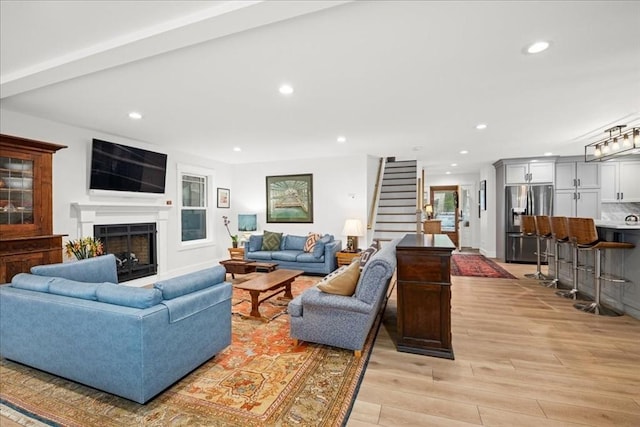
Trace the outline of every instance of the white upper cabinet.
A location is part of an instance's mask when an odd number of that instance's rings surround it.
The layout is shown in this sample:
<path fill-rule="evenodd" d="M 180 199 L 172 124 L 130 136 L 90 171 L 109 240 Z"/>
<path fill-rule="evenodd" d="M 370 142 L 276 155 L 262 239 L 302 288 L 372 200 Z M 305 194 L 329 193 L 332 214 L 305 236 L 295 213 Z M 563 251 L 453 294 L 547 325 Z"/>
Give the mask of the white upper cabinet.
<path fill-rule="evenodd" d="M 554 184 L 555 163 L 551 162 L 528 162 L 522 163 L 505 164 L 505 180 L 507 185 L 512 184 L 548 183 Z"/>
<path fill-rule="evenodd" d="M 621 203 L 632 202 L 640 202 L 640 162 L 636 161 L 624 162 L 611 162 L 602 162 L 601 169 L 602 179 L 601 192 L 602 202 L 617 202 Z"/>

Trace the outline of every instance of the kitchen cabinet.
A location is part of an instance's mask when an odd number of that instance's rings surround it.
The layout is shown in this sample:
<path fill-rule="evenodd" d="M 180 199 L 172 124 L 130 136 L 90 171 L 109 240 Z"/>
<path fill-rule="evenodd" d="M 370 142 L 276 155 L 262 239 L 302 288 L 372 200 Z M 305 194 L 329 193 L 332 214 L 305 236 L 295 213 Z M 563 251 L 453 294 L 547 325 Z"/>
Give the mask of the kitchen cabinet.
<path fill-rule="evenodd" d="M 556 190 L 555 194 L 554 211 L 554 216 L 579 217 L 588 217 L 596 219 L 600 218 L 601 214 L 600 189 L 586 189 L 577 191 L 573 190 Z"/>
<path fill-rule="evenodd" d="M 571 162 L 557 163 L 555 166 L 556 170 L 555 175 L 555 183 L 556 189 L 561 190 L 572 189 L 570 190 L 591 189 L 595 189 L 600 188 L 600 163 Z"/>
<path fill-rule="evenodd" d="M 549 183 L 554 183 L 555 162 L 544 162 L 530 161 L 532 162 L 514 163 L 505 165 L 505 180 L 507 185 L 514 184 Z"/>
<path fill-rule="evenodd" d="M 52 200 L 52 159 L 55 152 L 65 146 L 4 135 L 0 135 L 0 284 L 9 282 L 15 274 L 28 271 L 33 265 L 62 262 L 62 235 L 53 235 Z"/>
<path fill-rule="evenodd" d="M 640 161 L 616 162 L 610 161 L 601 163 L 602 184 L 601 185 L 601 195 L 603 203 L 612 202 L 625 203 L 640 202 L 640 185 L 637 184 L 640 182 Z"/>

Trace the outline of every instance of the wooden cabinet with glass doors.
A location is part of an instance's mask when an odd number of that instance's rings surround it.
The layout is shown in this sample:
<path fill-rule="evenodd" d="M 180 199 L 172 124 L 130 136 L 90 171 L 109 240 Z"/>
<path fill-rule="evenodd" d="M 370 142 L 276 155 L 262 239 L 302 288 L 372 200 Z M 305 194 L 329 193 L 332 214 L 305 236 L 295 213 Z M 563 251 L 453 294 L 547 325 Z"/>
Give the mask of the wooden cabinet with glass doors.
<path fill-rule="evenodd" d="M 53 235 L 52 212 L 52 159 L 55 152 L 65 146 L 0 134 L 0 284 L 9 282 L 15 274 L 28 271 L 34 265 L 62 262 L 62 235 Z"/>

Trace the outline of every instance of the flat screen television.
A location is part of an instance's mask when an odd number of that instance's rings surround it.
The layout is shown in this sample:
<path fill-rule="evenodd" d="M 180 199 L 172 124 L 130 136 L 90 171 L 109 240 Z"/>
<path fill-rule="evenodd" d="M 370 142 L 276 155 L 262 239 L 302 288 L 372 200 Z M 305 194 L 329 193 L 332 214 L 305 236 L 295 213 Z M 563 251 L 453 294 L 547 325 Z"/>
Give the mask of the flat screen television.
<path fill-rule="evenodd" d="M 142 149 L 96 139 L 93 139 L 91 161 L 90 190 L 101 190 L 161 194 L 165 192 L 166 169 L 167 155 Z"/>

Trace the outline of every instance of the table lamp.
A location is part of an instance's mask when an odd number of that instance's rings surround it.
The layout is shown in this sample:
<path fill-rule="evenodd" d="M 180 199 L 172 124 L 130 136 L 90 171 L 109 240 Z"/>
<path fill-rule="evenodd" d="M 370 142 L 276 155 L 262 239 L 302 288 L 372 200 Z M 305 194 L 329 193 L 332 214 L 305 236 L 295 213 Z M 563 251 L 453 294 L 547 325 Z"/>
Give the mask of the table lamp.
<path fill-rule="evenodd" d="M 424 206 L 424 210 L 428 220 L 432 219 L 433 210 L 433 206 L 429 204 L 427 204 Z"/>
<path fill-rule="evenodd" d="M 347 245 L 346 252 L 356 252 L 358 247 L 358 236 L 363 236 L 363 227 L 361 221 L 358 219 L 347 219 L 345 223 L 343 231 L 343 235 L 347 236 Z"/>

